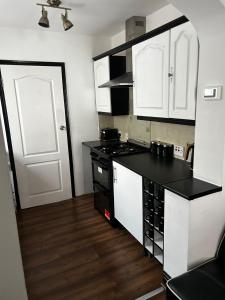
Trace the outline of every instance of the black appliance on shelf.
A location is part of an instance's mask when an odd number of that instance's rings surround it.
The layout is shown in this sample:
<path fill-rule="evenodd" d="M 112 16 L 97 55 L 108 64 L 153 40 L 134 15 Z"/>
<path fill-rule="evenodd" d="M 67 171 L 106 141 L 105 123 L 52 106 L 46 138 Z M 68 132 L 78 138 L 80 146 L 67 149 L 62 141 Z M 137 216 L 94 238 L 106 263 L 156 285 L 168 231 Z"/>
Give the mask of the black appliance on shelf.
<path fill-rule="evenodd" d="M 120 140 L 120 136 L 121 136 L 118 130 L 119 129 L 113 128 L 104 128 L 100 130 L 100 140 L 103 141 L 118 141 Z"/>
<path fill-rule="evenodd" d="M 113 141 L 109 140 L 106 142 L 102 142 L 98 147 L 93 147 L 91 151 L 92 165 L 93 178 L 94 196 L 94 206 L 108 221 L 112 226 L 116 226 L 117 222 L 114 216 L 114 206 L 113 183 L 113 175 L 112 158 L 118 156 L 124 155 L 141 153 L 148 152 L 150 149 L 129 142 Z"/>

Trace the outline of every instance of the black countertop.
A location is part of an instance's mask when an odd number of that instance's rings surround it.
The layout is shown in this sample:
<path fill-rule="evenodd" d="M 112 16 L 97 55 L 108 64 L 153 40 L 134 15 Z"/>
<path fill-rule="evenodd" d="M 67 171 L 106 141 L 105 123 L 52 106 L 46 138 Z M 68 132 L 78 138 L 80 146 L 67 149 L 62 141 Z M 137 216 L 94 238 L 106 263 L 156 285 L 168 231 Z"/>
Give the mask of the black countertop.
<path fill-rule="evenodd" d="M 126 167 L 134 172 L 155 182 L 163 186 L 170 191 L 188 200 L 192 200 L 203 196 L 218 192 L 222 190 L 222 187 L 217 186 L 201 180 L 194 178 L 188 162 L 182 160 L 174 159 L 168 160 L 152 156 L 150 153 L 143 153 L 139 154 L 126 155 L 122 156 L 113 158 L 114 161 Z M 83 142 L 83 146 L 84 145 L 91 148 L 101 145 L 101 141 L 92 141 L 88 142 Z"/>
<path fill-rule="evenodd" d="M 135 172 L 136 173 L 164 186 L 164 188 L 168 189 L 174 193 L 179 195 L 188 200 L 192 200 L 210 194 L 221 191 L 222 187 L 217 186 L 201 180 L 194 178 L 189 164 L 185 161 L 177 159 L 166 160 L 161 158 L 155 157 L 148 153 L 132 155 L 114 158 L 113 160 Z"/>
<path fill-rule="evenodd" d="M 185 179 L 170 183 L 164 185 L 164 187 L 170 191 L 175 193 L 189 200 L 191 200 L 204 196 L 217 192 L 222 191 L 222 187 L 217 186 L 201 180 L 192 177 L 192 178 Z"/>
<path fill-rule="evenodd" d="M 90 148 L 97 147 L 103 144 L 102 143 L 100 140 L 96 140 L 98 141 L 91 141 L 83 142 L 82 144 Z"/>
<path fill-rule="evenodd" d="M 163 185 L 166 183 L 173 182 L 178 180 L 187 178 L 192 177 L 192 172 L 187 162 L 182 160 L 176 159 L 171 159 L 171 160 L 155 157 L 149 153 L 141 153 L 143 154 L 138 154 L 122 156 L 113 158 L 113 160 L 128 168 L 138 174 L 147 178 L 148 178 L 157 183 Z"/>

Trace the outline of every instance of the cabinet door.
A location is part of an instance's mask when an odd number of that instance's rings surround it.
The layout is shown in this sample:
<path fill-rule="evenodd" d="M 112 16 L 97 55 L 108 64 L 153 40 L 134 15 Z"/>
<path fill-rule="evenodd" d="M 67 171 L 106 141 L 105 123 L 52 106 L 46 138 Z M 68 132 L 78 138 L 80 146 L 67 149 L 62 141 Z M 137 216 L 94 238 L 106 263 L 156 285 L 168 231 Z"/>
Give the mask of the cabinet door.
<path fill-rule="evenodd" d="M 197 35 L 195 30 L 190 22 L 188 22 L 172 29 L 171 32 L 171 40 L 170 63 L 170 72 L 172 76 L 170 78 L 170 96 L 169 117 L 171 118 L 186 119 L 195 120 L 196 96 L 197 77 L 198 61 L 198 40 Z"/>
<path fill-rule="evenodd" d="M 99 88 L 99 86 L 105 83 L 110 80 L 109 59 L 109 57 L 106 57 L 94 62 L 94 69 L 95 83 L 96 103 L 97 111 L 100 112 L 104 112 L 111 113 L 111 104 L 110 89 L 108 88 Z"/>
<path fill-rule="evenodd" d="M 134 115 L 156 117 L 168 117 L 168 96 L 169 82 L 168 78 L 169 66 L 169 43 L 170 31 L 161 34 L 148 40 L 138 44 L 132 47 L 133 72 L 134 80 L 134 99 L 133 103 L 134 107 Z"/>
<path fill-rule="evenodd" d="M 143 245 L 143 216 L 142 193 L 142 177 L 119 164 L 113 161 L 114 179 L 114 200 L 115 218 L 136 238 Z"/>

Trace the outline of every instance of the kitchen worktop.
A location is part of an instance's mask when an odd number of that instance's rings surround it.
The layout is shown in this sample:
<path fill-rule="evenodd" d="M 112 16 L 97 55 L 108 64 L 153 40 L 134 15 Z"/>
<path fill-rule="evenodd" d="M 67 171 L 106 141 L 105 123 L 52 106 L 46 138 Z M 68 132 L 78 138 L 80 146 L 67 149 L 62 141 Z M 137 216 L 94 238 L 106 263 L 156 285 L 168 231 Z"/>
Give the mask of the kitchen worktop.
<path fill-rule="evenodd" d="M 156 157 L 151 154 L 147 152 L 148 153 L 134 154 L 121 156 L 112 158 L 114 161 L 120 164 L 136 173 L 153 181 L 158 184 L 162 185 L 167 189 L 174 193 L 179 195 L 188 200 L 193 200 L 203 196 L 221 191 L 222 187 L 214 185 L 210 183 L 197 179 L 193 177 L 193 173 L 188 162 L 179 159 L 173 158 L 168 160 L 163 158 Z M 102 145 L 101 141 L 91 141 L 89 142 L 83 142 L 83 146 L 84 145 L 90 148 L 96 147 Z"/>
<path fill-rule="evenodd" d="M 102 145 L 102 142 L 99 140 L 95 140 L 97 141 L 91 141 L 83 142 L 82 144 L 90 148 L 92 148 L 97 147 Z"/>
<path fill-rule="evenodd" d="M 174 158 L 169 160 L 161 158 L 155 157 L 149 153 L 142 153 L 144 154 L 131 155 L 123 156 L 114 158 L 113 160 L 118 163 L 124 166 L 138 174 L 151 180 L 163 186 L 174 193 L 179 195 L 188 200 L 193 200 L 200 197 L 217 192 L 221 191 L 222 187 L 217 186 L 201 180 L 194 178 L 188 162 Z"/>
<path fill-rule="evenodd" d="M 115 161 L 128 168 L 138 174 L 144 177 L 148 178 L 157 183 L 162 185 L 166 183 L 188 178 L 192 176 L 192 172 L 187 162 L 177 159 L 169 159 L 171 160 L 155 157 L 149 153 L 143 153 L 141 154 L 121 156 L 112 159 Z"/>
<path fill-rule="evenodd" d="M 170 191 L 175 193 L 189 200 L 191 200 L 207 195 L 217 192 L 222 191 L 222 187 L 214 185 L 196 178 L 191 177 L 186 179 L 170 183 L 164 185 L 164 187 Z"/>

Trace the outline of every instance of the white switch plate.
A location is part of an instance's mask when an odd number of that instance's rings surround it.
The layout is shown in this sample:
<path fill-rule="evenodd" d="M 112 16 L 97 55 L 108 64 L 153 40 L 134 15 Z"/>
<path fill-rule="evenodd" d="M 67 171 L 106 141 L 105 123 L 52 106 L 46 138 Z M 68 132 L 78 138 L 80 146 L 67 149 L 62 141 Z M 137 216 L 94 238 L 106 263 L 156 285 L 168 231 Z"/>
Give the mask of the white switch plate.
<path fill-rule="evenodd" d="M 205 100 L 221 100 L 222 96 L 222 86 L 209 86 L 204 88 L 204 92 L 203 96 Z"/>
<path fill-rule="evenodd" d="M 174 156 L 177 156 L 183 158 L 184 156 L 184 147 L 183 146 L 175 145 L 174 146 Z"/>

